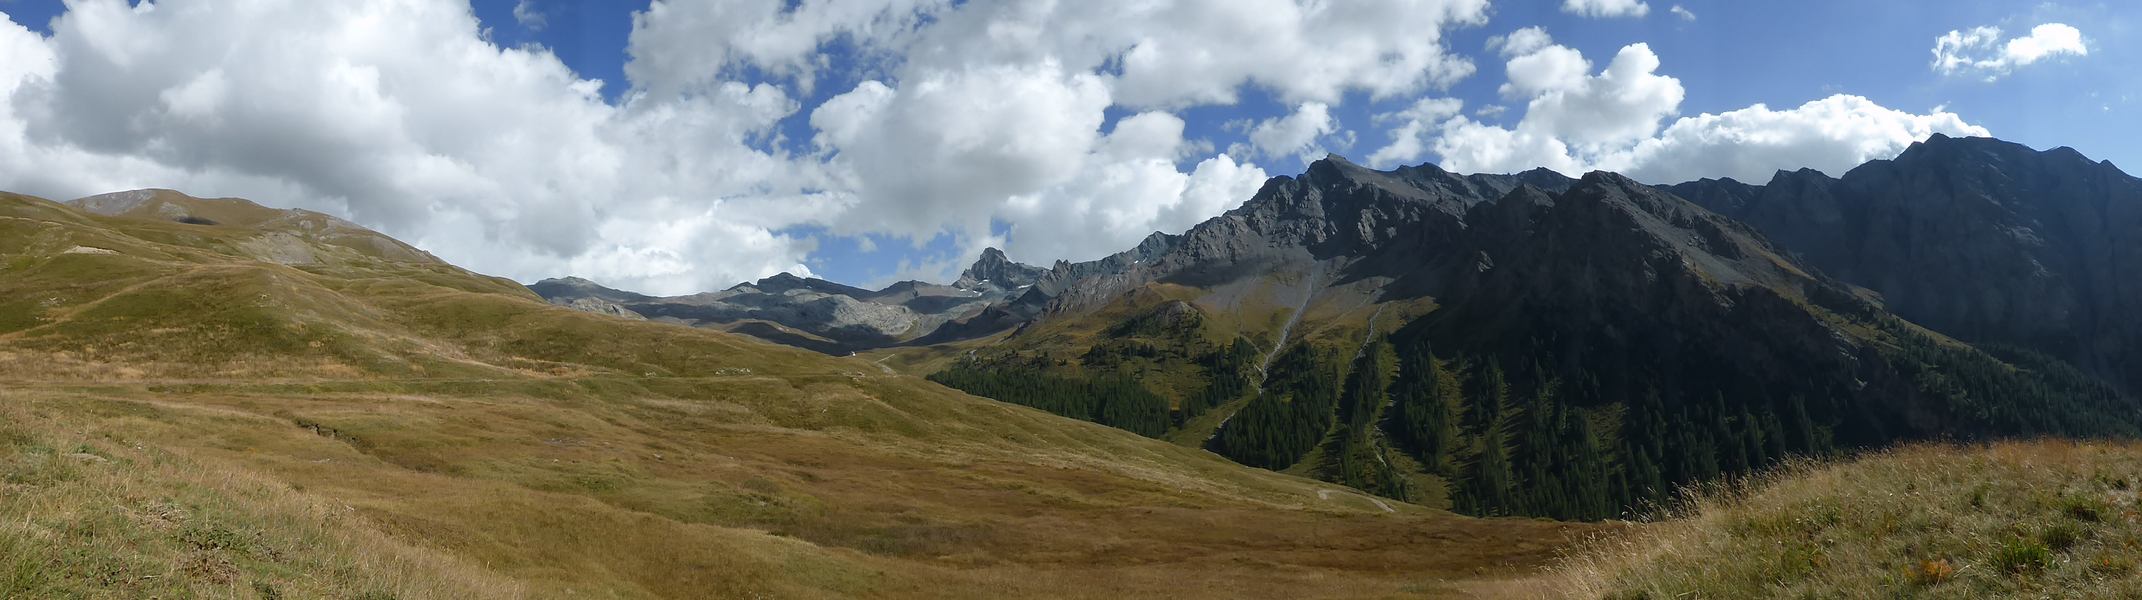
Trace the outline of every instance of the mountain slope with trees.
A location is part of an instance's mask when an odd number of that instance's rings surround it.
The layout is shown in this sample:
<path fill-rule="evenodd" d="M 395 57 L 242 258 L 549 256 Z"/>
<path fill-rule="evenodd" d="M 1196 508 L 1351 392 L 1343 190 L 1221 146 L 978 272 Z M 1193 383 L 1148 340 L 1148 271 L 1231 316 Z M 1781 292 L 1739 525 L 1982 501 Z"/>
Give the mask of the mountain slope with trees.
<path fill-rule="evenodd" d="M 1679 485 L 1752 472 L 1794 455 L 1820 455 L 1911 440 L 2043 435 L 2130 436 L 2142 431 L 2142 403 L 2049 352 L 2001 345 L 1974 346 L 1889 312 L 1879 295 L 1802 264 L 1758 231 L 1663 189 L 1601 172 L 1574 181 L 1539 172 L 1516 176 L 1457 176 L 1427 166 L 1379 173 L 1331 157 L 1297 178 L 1277 178 L 1236 211 L 1140 249 L 1135 268 L 1070 286 L 1029 329 L 970 351 L 969 368 L 1023 356 L 1040 373 L 1093 368 L 1039 357 L 1092 355 L 1145 290 L 1162 289 L 1214 324 L 1189 337 L 1202 344 L 1159 360 L 1184 374 L 1152 388 L 1172 400 L 1179 443 L 1202 446 L 1245 464 L 1307 474 L 1397 498 L 1474 513 L 1601 520 L 1664 502 Z M 1208 369 L 1234 341 L 1277 359 L 1254 370 Z M 1300 299 L 1303 318 L 1289 320 L 1281 298 Z M 1373 327 L 1383 306 L 1397 326 Z M 1243 318 L 1249 305 L 1264 306 L 1266 318 Z"/>

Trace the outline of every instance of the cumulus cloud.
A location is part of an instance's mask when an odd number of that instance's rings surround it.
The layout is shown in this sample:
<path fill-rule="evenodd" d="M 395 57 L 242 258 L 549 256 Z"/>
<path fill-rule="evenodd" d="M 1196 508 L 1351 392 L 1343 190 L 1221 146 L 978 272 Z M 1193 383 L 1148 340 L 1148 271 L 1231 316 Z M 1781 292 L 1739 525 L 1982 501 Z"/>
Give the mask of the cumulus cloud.
<path fill-rule="evenodd" d="M 1266 172 L 1222 154 L 1201 160 L 1189 173 L 1179 172 L 1175 164 L 1186 148 L 1181 119 L 1165 112 L 1146 112 L 1123 119 L 1096 146 L 1080 173 L 1060 184 L 1010 200 L 1002 213 L 1012 225 L 1003 249 L 1012 257 L 1054 257 L 1076 260 L 1092 259 L 1129 248 L 1154 231 L 1178 232 L 1233 207 L 1250 197 L 1267 177 Z"/>
<path fill-rule="evenodd" d="M 1345 91 L 1362 90 L 1382 99 L 1449 84 L 1474 72 L 1471 63 L 1442 46 L 1442 31 L 1453 26 L 1486 22 L 1487 0 L 1362 0 L 1347 2 L 1313 2 L 1297 0 L 1094 0 L 1081 2 L 976 2 L 949 12 L 907 54 L 911 63 L 1027 62 L 1041 56 L 1055 57 L 1072 69 L 1106 72 L 1121 104 L 1144 109 L 1234 103 L 1244 85 L 1269 89 L 1291 105 L 1303 101 L 1338 102 Z"/>
<path fill-rule="evenodd" d="M 1247 133 L 1252 149 L 1259 155 L 1267 157 L 1308 156 L 1318 153 L 1318 139 L 1333 134 L 1337 129 L 1337 122 L 1330 114 L 1329 106 L 1321 102 L 1304 102 L 1292 114 L 1259 122 Z"/>
<path fill-rule="evenodd" d="M 1506 97 L 1527 99 L 1525 114 L 1511 130 L 1456 116 L 1457 109 L 1424 111 L 1404 117 L 1404 124 L 1392 132 L 1391 142 L 1371 155 L 1371 163 L 1385 165 L 1415 159 L 1425 147 L 1442 157 L 1444 167 L 1464 171 L 1519 171 L 1542 166 L 1569 172 L 1657 132 L 1661 119 L 1675 113 L 1685 93 L 1678 79 L 1656 73 L 1661 63 L 1646 43 L 1624 46 L 1598 75 L 1589 74 L 1591 63 L 1577 50 L 1556 44 L 1542 28 L 1524 28 L 1490 42 L 1505 57 L 1509 82 L 1500 89 Z"/>
<path fill-rule="evenodd" d="M 1441 32 L 1453 26 L 1486 22 L 1488 0 L 1364 0 L 1340 3 L 1293 0 L 1097 0 L 1078 2 L 907 0 L 812 1 L 785 8 L 780 3 L 738 0 L 657 0 L 636 19 L 628 76 L 640 87 L 657 90 L 717 77 L 743 67 L 807 76 L 816 70 L 816 51 L 827 41 L 842 36 L 881 69 L 946 68 L 1055 60 L 1067 70 L 1105 74 L 1122 105 L 1149 108 L 1235 102 L 1243 85 L 1254 85 L 1278 92 L 1285 100 L 1336 102 L 1345 90 L 1364 90 L 1382 98 L 1449 84 L 1472 73 L 1472 63 L 1443 47 Z"/>
<path fill-rule="evenodd" d="M 1590 17 L 1642 17 L 1648 14 L 1650 6 L 1639 0 L 1565 0 L 1562 7 L 1563 12 Z"/>
<path fill-rule="evenodd" d="M 7 22 L 6 119 L 0 126 L 0 180 L 10 189 L 63 198 L 136 187 L 174 187 L 202 195 L 236 195 L 350 216 L 473 268 L 525 279 L 562 273 L 567 264 L 623 285 L 677 292 L 799 268 L 812 243 L 775 232 L 793 221 L 746 198 L 804 197 L 809 180 L 782 156 L 743 144 L 798 108 L 780 89 L 729 82 L 679 102 L 609 105 L 598 94 L 600 83 L 580 79 L 546 50 L 498 47 L 486 41 L 466 4 L 450 2 L 232 3 L 178 0 L 133 6 L 122 0 L 73 1 L 45 39 Z M 668 235 L 650 231 L 645 224 L 668 224 Z"/>
<path fill-rule="evenodd" d="M 1374 0 L 1340 3 L 1287 0 L 1099 0 L 1091 2 L 971 2 L 955 6 L 916 4 L 929 26 L 873 38 L 863 44 L 868 52 L 900 57 L 882 77 L 867 81 L 810 112 L 829 175 L 853 195 L 855 207 L 834 221 L 840 231 L 885 230 L 918 241 L 951 232 L 968 246 L 988 239 L 994 223 L 1010 228 L 1005 250 L 1015 259 L 1037 262 L 1098 257 L 1124 248 L 1155 230 L 1177 231 L 1245 200 L 1267 174 L 1246 158 L 1296 156 L 1346 139 L 1330 109 L 1350 91 L 1382 98 L 1433 89 L 1472 73 L 1472 64 L 1442 47 L 1441 31 L 1486 20 L 1483 0 Z M 1249 124 L 1245 149 L 1232 156 L 1195 156 L 1211 150 L 1208 142 L 1182 139 L 1177 108 L 1234 103 L 1247 87 L 1260 87 L 1296 108 L 1287 115 Z M 1110 110 L 1135 115 L 1108 124 Z M 755 67 L 748 55 L 731 63 Z"/>
<path fill-rule="evenodd" d="M 1871 159 L 1891 157 L 1933 133 L 1984 136 L 1990 133 L 1941 108 L 1920 115 L 1884 107 L 1864 97 L 1839 94 L 1782 111 L 1759 105 L 1720 113 L 1674 118 L 1685 93 L 1678 80 L 1659 73 L 1660 59 L 1643 43 L 1627 46 L 1597 75 L 1579 73 L 1579 79 L 1534 78 L 1556 84 L 1518 84 L 1534 73 L 1517 65 L 1562 51 L 1542 32 L 1509 35 L 1501 45 L 1510 61 L 1511 87 L 1532 95 L 1515 127 L 1499 127 L 1458 115 L 1457 106 L 1438 104 L 1436 110 L 1413 110 L 1393 132 L 1392 142 L 1371 158 L 1381 166 L 1410 161 L 1432 150 L 1446 168 L 1463 172 L 1511 172 L 1543 166 L 1573 176 L 1589 170 L 1617 170 L 1645 182 L 1669 183 L 1719 175 L 1764 182 L 1775 170 L 1809 167 L 1836 173 Z M 1511 39 L 1527 40 L 1511 51 Z"/>
<path fill-rule="evenodd" d="M 1443 31 L 1486 22 L 1488 0 L 1106 0 L 1091 2 L 904 0 L 655 0 L 634 15 L 623 82 L 582 79 L 544 48 L 493 45 L 464 0 L 352 0 L 330 3 L 263 3 L 232 0 L 80 0 L 43 37 L 0 17 L 0 187 L 63 198 L 154 185 L 323 210 L 384 230 L 474 269 L 525 279 L 570 273 L 664 294 L 712 288 L 785 270 L 805 273 L 817 231 L 929 241 L 950 234 L 964 250 L 995 242 L 1025 261 L 1090 258 L 1125 247 L 1153 230 L 1179 230 L 1243 201 L 1267 175 L 1258 165 L 1214 152 L 1212 141 L 1185 139 L 1176 110 L 1234 101 L 1255 87 L 1298 109 L 1256 136 L 1272 156 L 1350 137 L 1330 115 L 1349 93 L 1389 99 L 1432 91 L 1473 73 L 1473 64 L 1444 47 Z M 544 27 L 540 1 L 521 0 L 511 14 L 526 28 Z M 624 88 L 619 100 L 605 101 L 604 87 Z"/>
<path fill-rule="evenodd" d="M 2061 23 L 2046 23 L 2034 27 L 2028 35 L 2002 40 L 2003 33 L 1999 28 L 1988 26 L 1962 30 L 1953 30 L 1937 38 L 1933 50 L 1932 69 L 1944 75 L 1981 75 L 1988 81 L 1994 81 L 2020 67 L 2058 56 L 2088 56 L 2089 49 L 2083 35 L 2077 28 Z"/>
<path fill-rule="evenodd" d="M 1211 143 L 1163 133 L 1178 108 L 1235 103 L 1244 88 L 1262 88 L 1298 110 L 1272 121 L 1248 141 L 1268 157 L 1312 151 L 1319 138 L 1337 138 L 1329 109 L 1351 91 L 1383 99 L 1439 88 L 1473 73 L 1473 64 L 1443 47 L 1442 31 L 1486 21 L 1487 0 L 1372 0 L 1338 3 L 1291 0 L 1098 0 L 1087 2 L 880 0 L 800 3 L 659 0 L 636 20 L 628 76 L 636 89 L 658 96 L 751 71 L 780 74 L 804 89 L 824 79 L 820 48 L 837 38 L 856 58 L 861 83 L 806 111 L 829 194 L 844 207 L 825 221 L 838 233 L 882 232 L 920 243 L 949 233 L 970 251 L 991 242 L 999 225 L 1012 231 L 1001 243 L 1015 259 L 1037 262 L 1098 257 L 1125 247 L 1154 230 L 1179 230 L 1241 202 L 1267 174 L 1244 156 L 1209 156 Z M 1135 114 L 1110 123 L 1109 114 Z"/>
<path fill-rule="evenodd" d="M 1592 66 L 1577 50 L 1554 44 L 1552 38 L 1539 26 L 1521 29 L 1505 38 L 1497 46 L 1503 55 L 1510 58 L 1506 65 L 1507 82 L 1499 90 L 1503 96 L 1511 98 L 1529 98 L 1552 92 L 1572 90 L 1582 86 Z"/>
<path fill-rule="evenodd" d="M 1675 4 L 1669 10 L 1670 13 L 1686 21 L 1692 22 L 1697 20 L 1697 16 L 1691 11 L 1681 5 Z"/>
<path fill-rule="evenodd" d="M 517 0 L 511 14 L 519 24 L 532 31 L 541 31 L 548 25 L 548 15 L 536 4 L 536 0 Z"/>
<path fill-rule="evenodd" d="M 1386 169 L 1418 161 L 1427 153 L 1426 143 L 1438 124 L 1461 113 L 1464 102 L 1453 98 L 1423 98 L 1403 110 L 1378 115 L 1374 118 L 1378 124 L 1390 127 L 1388 134 L 1390 142 L 1372 153 L 1368 159 L 1371 166 Z"/>
<path fill-rule="evenodd" d="M 1009 198 L 1059 184 L 1078 174 L 1097 139 L 1111 97 L 1099 77 L 1084 73 L 1066 73 L 1058 64 L 990 66 L 955 72 L 926 72 L 895 89 L 873 80 L 830 100 L 813 112 L 811 123 L 822 131 L 818 143 L 835 152 L 836 163 L 846 168 L 851 190 L 872 202 L 845 215 L 844 229 L 857 232 L 875 230 L 920 239 L 929 238 L 949 225 L 958 230 L 986 231 L 997 206 Z"/>
<path fill-rule="evenodd" d="M 812 90 L 826 65 L 819 59 L 821 46 L 840 37 L 867 51 L 855 58 L 866 63 L 907 46 L 928 20 L 950 9 L 950 0 L 850 0 L 789 3 L 748 0 L 652 0 L 647 10 L 636 14 L 626 51 L 633 58 L 624 69 L 635 89 L 658 95 L 672 94 L 712 82 L 736 78 L 738 68 L 746 66 L 793 80 L 805 94 Z"/>
<path fill-rule="evenodd" d="M 1858 95 L 1834 95 L 1785 110 L 1774 110 L 1760 104 L 1743 109 L 1679 119 L 1654 138 L 1641 141 L 1624 157 L 1614 158 L 1632 178 L 1655 183 L 1679 182 L 1706 177 L 1729 177 L 1760 183 L 1779 169 L 1811 168 L 1835 175 L 1870 160 L 1894 157 L 1909 145 L 1937 133 L 1955 136 L 1991 136 L 1989 131 L 1939 107 L 1924 115 L 1889 109 Z"/>

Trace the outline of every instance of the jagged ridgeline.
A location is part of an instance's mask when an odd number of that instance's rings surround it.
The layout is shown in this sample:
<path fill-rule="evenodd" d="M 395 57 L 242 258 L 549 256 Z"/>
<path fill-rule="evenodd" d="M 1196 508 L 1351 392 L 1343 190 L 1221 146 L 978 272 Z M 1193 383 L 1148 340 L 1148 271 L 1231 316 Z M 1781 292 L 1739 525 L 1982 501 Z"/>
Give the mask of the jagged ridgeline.
<path fill-rule="evenodd" d="M 1426 166 L 1379 173 L 1332 157 L 1300 176 L 1275 178 L 1244 206 L 1178 236 L 1156 236 L 1135 250 L 1093 263 L 1056 267 L 1034 283 L 1045 302 L 1013 333 L 913 352 L 953 356 L 934 379 L 962 389 L 1209 449 L 1243 464 L 1317 477 L 1393 498 L 1468 512 L 1598 520 L 1666 502 L 1679 486 L 1751 472 L 1793 455 L 1821 455 L 1914 440 L 2046 435 L 2127 437 L 2142 433 L 2142 404 L 2123 391 L 2131 365 L 2106 358 L 2125 355 L 2134 316 L 2094 312 L 2041 327 L 2056 334 L 2014 336 L 1992 328 L 1977 295 L 1952 320 L 1928 307 L 1937 293 L 1971 294 L 1974 278 L 1909 279 L 1907 268 L 1947 274 L 1992 254 L 1950 252 L 1952 265 L 1921 251 L 1886 271 L 1805 264 L 1749 226 L 1660 188 L 1602 172 L 1574 180 L 1541 170 L 1518 175 L 1457 175 Z M 1953 205 L 1896 196 L 1957 194 L 1919 173 L 1982 173 L 1988 159 L 2011 170 L 2063 159 L 2073 151 L 2038 153 L 1992 141 L 1938 138 L 1849 174 L 1907 170 L 1851 189 L 1896 205 Z M 1993 203 L 2023 208 L 2069 179 L 2087 201 L 2054 198 L 2058 206 L 2098 206 L 2122 220 L 2142 206 L 2141 188 L 2109 166 L 2082 160 L 2073 179 L 2030 174 L 1994 191 Z M 1883 231 L 1848 227 L 1859 243 L 1942 247 L 1941 228 L 1928 225 L 1906 240 L 1882 240 Z M 2110 257 L 2075 259 L 2072 264 L 2118 263 L 2142 227 L 2100 232 Z M 2104 296 L 2122 289 L 2094 275 L 2059 275 L 2062 283 Z M 1912 290 L 1903 316 L 1891 312 L 1882 286 Z M 2065 233 L 2077 221 L 2042 218 L 2029 223 Z M 1832 267 L 1863 279 L 1833 279 Z"/>

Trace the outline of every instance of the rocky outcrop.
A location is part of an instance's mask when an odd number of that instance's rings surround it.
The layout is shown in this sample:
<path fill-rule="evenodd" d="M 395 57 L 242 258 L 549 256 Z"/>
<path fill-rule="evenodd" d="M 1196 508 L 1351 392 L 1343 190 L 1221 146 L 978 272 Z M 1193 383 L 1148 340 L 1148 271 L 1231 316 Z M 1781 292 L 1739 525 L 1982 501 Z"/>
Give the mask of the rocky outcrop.
<path fill-rule="evenodd" d="M 1162 282 L 1207 287 L 1284 272 L 1309 270 L 1310 263 L 1324 263 L 1337 281 L 1370 277 L 1392 278 L 1394 290 L 1402 294 L 1418 293 L 1432 282 L 1414 280 L 1424 272 L 1419 263 L 1425 260 L 1448 260 L 1454 248 L 1449 244 L 1464 228 L 1463 215 L 1469 207 L 1490 201 L 1524 184 L 1556 191 L 1567 189 L 1576 181 L 1544 169 L 1509 175 L 1459 175 L 1428 165 L 1379 172 L 1332 155 L 1311 164 L 1300 177 L 1274 177 L 1241 206 L 1178 235 L 1155 233 L 1131 250 L 1087 263 L 1058 263 L 1018 302 L 1033 314 L 1075 313 L 1100 306 L 1144 284 Z"/>
<path fill-rule="evenodd" d="M 1430 165 L 1387 171 L 1370 170 L 1334 155 L 1314 163 L 1299 177 L 1275 177 L 1241 206 L 1178 235 L 1155 232 L 1130 249 L 1092 261 L 1060 261 L 1047 268 L 1017 263 L 995 248 L 988 249 L 951 285 L 904 281 L 875 292 L 785 273 L 722 291 L 670 298 L 650 298 L 571 280 L 549 280 L 530 287 L 552 301 L 584 297 L 601 298 L 648 317 L 706 326 L 725 326 L 752 321 L 770 322 L 838 342 L 812 341 L 807 347 L 841 352 L 894 345 L 938 343 L 985 336 L 1053 315 L 1082 313 L 1156 281 L 1206 287 L 1319 267 L 1336 281 L 1369 277 L 1384 277 L 1399 294 L 1420 294 L 1434 282 L 1420 280 L 1422 259 L 1446 260 L 1465 225 L 1465 211 L 1523 186 L 1552 191 L 1566 190 L 1576 181 L 1544 169 L 1506 175 L 1458 175 Z M 795 335 L 784 331 L 775 341 L 795 344 Z"/>
<path fill-rule="evenodd" d="M 953 285 L 963 288 L 973 288 L 985 284 L 992 284 L 1004 289 L 1015 289 L 1031 285 L 1048 272 L 1041 268 L 1011 261 L 1003 252 L 995 248 L 986 248 L 975 263 L 963 272 L 959 280 Z"/>

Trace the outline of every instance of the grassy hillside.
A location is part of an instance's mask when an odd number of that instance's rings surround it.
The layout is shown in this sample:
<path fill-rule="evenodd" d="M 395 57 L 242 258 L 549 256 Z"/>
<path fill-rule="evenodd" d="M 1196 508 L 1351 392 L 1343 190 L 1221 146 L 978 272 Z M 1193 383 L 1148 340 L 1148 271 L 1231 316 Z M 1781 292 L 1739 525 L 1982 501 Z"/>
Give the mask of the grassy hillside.
<path fill-rule="evenodd" d="M 1919 445 L 1894 449 L 1839 464 L 1795 463 L 1734 489 L 1699 496 L 1682 519 L 1648 526 L 1642 534 L 1600 543 L 1534 589 L 1544 595 L 1597 598 L 2132 598 L 2142 594 L 2136 549 L 2142 546 L 2142 525 L 2136 487 L 2142 484 L 2142 444 L 2045 441 L 1972 446 Z"/>
<path fill-rule="evenodd" d="M 837 359 L 718 332 L 605 317 L 547 305 L 515 283 L 467 272 L 417 252 L 384 252 L 361 231 L 320 235 L 314 221 L 251 205 L 161 196 L 208 218 L 174 221 L 169 210 L 101 217 L 39 199 L 0 194 L 0 597 L 460 598 L 465 597 L 697 598 L 702 597 L 1399 597 L 1453 593 L 1482 580 L 1524 575 L 1550 558 L 1561 543 L 1600 528 L 1538 521 L 1470 519 L 1408 505 L 1383 505 L 1341 486 L 1242 467 L 1202 451 L 955 392 L 860 359 Z"/>

